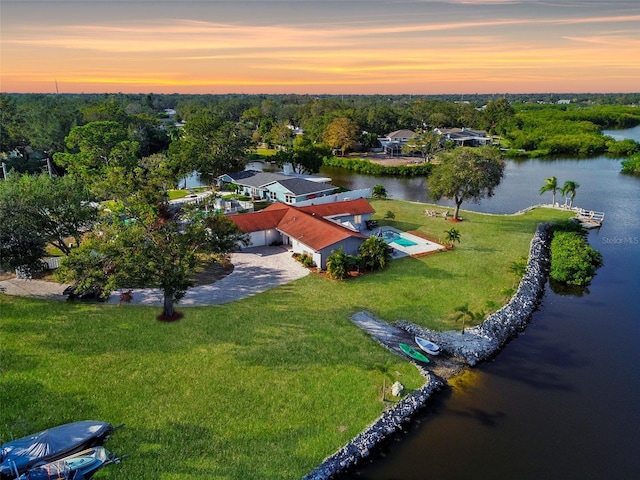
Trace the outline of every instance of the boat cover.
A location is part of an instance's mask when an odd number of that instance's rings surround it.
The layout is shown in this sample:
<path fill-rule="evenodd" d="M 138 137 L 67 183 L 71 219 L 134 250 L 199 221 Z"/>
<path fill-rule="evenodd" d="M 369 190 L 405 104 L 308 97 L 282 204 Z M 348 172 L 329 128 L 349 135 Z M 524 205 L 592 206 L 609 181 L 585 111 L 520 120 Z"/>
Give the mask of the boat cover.
<path fill-rule="evenodd" d="M 89 420 L 70 423 L 55 427 L 3 444 L 0 448 L 0 480 L 11 479 L 15 478 L 15 468 L 20 475 L 38 462 L 50 462 L 94 446 L 103 445 L 108 439 L 114 428 L 111 424 L 105 422 Z"/>
<path fill-rule="evenodd" d="M 76 476 L 65 463 L 54 463 L 30 469 L 26 474 L 21 476 L 18 480 L 76 480 Z"/>

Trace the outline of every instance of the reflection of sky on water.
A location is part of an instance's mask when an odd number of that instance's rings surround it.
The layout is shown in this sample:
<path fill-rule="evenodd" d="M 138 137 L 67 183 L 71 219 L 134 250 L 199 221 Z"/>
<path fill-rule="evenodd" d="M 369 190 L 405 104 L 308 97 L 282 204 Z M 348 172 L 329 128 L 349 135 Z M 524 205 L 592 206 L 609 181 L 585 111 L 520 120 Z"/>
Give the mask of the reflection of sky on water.
<path fill-rule="evenodd" d="M 574 203 L 587 209 L 602 211 L 601 198 L 614 193 L 621 196 L 637 194 L 637 190 L 631 185 L 621 188 L 620 160 L 603 157 L 597 157 L 593 159 L 571 159 L 506 161 L 505 176 L 492 198 L 483 199 L 480 203 L 463 202 L 462 209 L 491 213 L 514 213 L 533 205 L 551 203 L 551 193 L 540 195 L 539 190 L 547 177 L 556 176 L 560 185 L 569 180 L 577 182 L 580 186 L 577 191 Z M 370 188 L 377 184 L 384 185 L 391 199 L 430 203 L 434 202 L 427 198 L 426 178 L 401 178 L 358 175 L 339 169 L 323 168 L 321 173 L 332 178 L 334 184 L 353 189 Z M 436 204 L 453 207 L 453 201 L 441 200 Z M 637 179 L 629 178 L 624 183 L 637 184 Z M 564 199 L 557 193 L 556 202 L 563 203 Z"/>
<path fill-rule="evenodd" d="M 640 276 L 640 178 L 620 173 L 619 161 L 601 157 L 587 160 L 532 160 L 508 163 L 506 176 L 493 199 L 483 202 L 481 208 L 498 207 L 513 211 L 530 202 L 551 201 L 551 194 L 537 194 L 546 176 L 556 176 L 560 184 L 569 179 L 580 183 L 576 198 L 577 203 L 606 213 L 603 227 L 589 231 L 588 239 L 591 245 L 602 253 L 604 261 L 591 284 L 580 297 L 548 288 L 526 331 L 507 345 L 493 361 L 479 365 L 454 381 L 451 390 L 439 393 L 410 427 L 401 442 L 391 442 L 381 456 L 377 452 L 357 470 L 358 477 L 373 480 L 393 478 L 424 478 L 414 473 L 429 471 L 429 477 L 456 480 L 511 478 L 530 480 L 545 478 L 597 479 L 602 478 L 637 478 L 640 464 L 636 451 L 640 440 L 640 409 L 640 380 L 637 359 L 639 328 L 637 306 Z M 464 450 L 464 461 L 460 461 L 461 444 L 474 446 Z"/>

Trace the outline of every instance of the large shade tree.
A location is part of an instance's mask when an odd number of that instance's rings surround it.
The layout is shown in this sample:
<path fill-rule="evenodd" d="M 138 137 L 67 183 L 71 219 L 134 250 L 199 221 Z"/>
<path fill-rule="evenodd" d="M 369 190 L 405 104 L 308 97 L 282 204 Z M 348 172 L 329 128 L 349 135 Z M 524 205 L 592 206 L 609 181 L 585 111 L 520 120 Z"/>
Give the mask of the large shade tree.
<path fill-rule="evenodd" d="M 46 253 L 46 240 L 38 231 L 31 217 L 27 206 L 18 195 L 13 194 L 15 189 L 8 190 L 8 181 L 0 181 L 0 266 L 5 269 L 15 269 L 19 268 L 28 275 L 42 269 L 42 259 Z"/>
<path fill-rule="evenodd" d="M 280 150 L 271 158 L 281 167 L 287 163 L 291 164 L 294 172 L 304 174 L 310 174 L 319 172 L 325 157 L 329 156 L 331 152 L 328 146 L 324 144 L 315 144 L 307 137 L 300 135 L 295 138 L 292 147 Z"/>
<path fill-rule="evenodd" d="M 60 268 L 59 279 L 78 282 L 78 288 L 98 291 L 105 295 L 118 288 L 145 287 L 159 288 L 163 294 L 163 318 L 174 318 L 174 304 L 179 301 L 193 284 L 194 269 L 206 254 L 219 259 L 235 249 L 239 243 L 248 243 L 247 236 L 239 231 L 233 222 L 221 214 L 204 214 L 196 210 L 186 211 L 168 202 L 167 188 L 175 179 L 165 157 L 160 154 L 143 160 L 133 171 L 115 170 L 107 173 L 106 178 L 121 199 L 111 205 L 80 248 L 74 250 Z"/>
<path fill-rule="evenodd" d="M 484 123 L 484 127 L 491 133 L 497 133 L 503 135 L 507 132 L 509 124 L 515 118 L 515 111 L 507 99 L 503 98 L 489 101 L 482 113 L 482 119 Z"/>
<path fill-rule="evenodd" d="M 2 254 L 11 258 L 11 266 L 25 265 L 25 269 L 34 270 L 38 268 L 40 261 L 45 255 L 44 247 L 47 243 L 64 254 L 69 254 L 71 250 L 70 243 L 80 244 L 86 231 L 90 229 L 97 216 L 97 205 L 92 202 L 93 198 L 83 182 L 71 176 L 59 177 L 50 177 L 46 175 L 34 175 L 11 173 L 6 180 L 0 183 L 0 223 L 2 230 Z"/>
<path fill-rule="evenodd" d="M 7 152 L 18 147 L 26 145 L 27 143 L 24 132 L 25 124 L 24 118 L 19 113 L 17 107 L 15 98 L 5 93 L 0 94 L 0 152 Z"/>
<path fill-rule="evenodd" d="M 356 146 L 358 135 L 358 125 L 352 120 L 346 117 L 338 117 L 328 124 L 323 134 L 323 141 L 333 149 L 339 150 L 343 156 L 347 151 L 351 150 Z"/>
<path fill-rule="evenodd" d="M 169 157 L 183 175 L 189 174 L 194 171 L 198 172 L 201 179 L 213 186 L 217 177 L 225 173 L 242 170 L 246 164 L 249 150 L 252 145 L 250 134 L 241 125 L 228 121 L 223 121 L 220 117 L 208 112 L 199 112 L 190 117 L 185 126 L 183 134 L 180 138 L 172 142 L 169 149 Z"/>
<path fill-rule="evenodd" d="M 176 304 L 194 284 L 194 270 L 202 259 L 201 255 L 210 254 L 220 258 L 236 248 L 239 242 L 247 242 L 246 238 L 226 216 L 214 213 L 203 217 L 194 213 L 190 215 L 173 208 L 167 202 L 156 205 L 139 205 L 133 210 L 130 205 L 127 210 L 131 215 L 137 210 L 136 217 L 128 217 L 125 222 L 112 217 L 90 235 L 90 239 L 70 255 L 61 268 L 60 278 L 77 280 L 79 289 L 94 289 L 105 295 L 118 288 L 153 287 L 160 289 L 163 295 L 163 305 L 162 318 L 174 318 Z"/>
<path fill-rule="evenodd" d="M 489 147 L 474 148 L 468 147 L 461 147 L 449 152 L 445 152 L 440 155 L 440 163 L 432 172 L 428 180 L 429 195 L 435 200 L 446 198 L 454 201 L 455 207 L 453 218 L 459 221 L 459 211 L 461 204 L 465 201 L 479 202 L 483 198 L 492 196 L 495 189 L 499 184 L 504 174 L 505 165 L 497 149 Z"/>
<path fill-rule="evenodd" d="M 129 140 L 127 129 L 116 121 L 95 121 L 82 126 L 72 128 L 69 134 L 65 139 L 68 151 L 54 154 L 55 162 L 66 169 L 68 173 L 81 179 L 103 198 L 110 198 L 107 192 L 108 186 L 102 185 L 103 175 L 110 169 L 119 167 L 128 171 L 134 168 L 139 160 L 139 146 L 137 142 Z"/>

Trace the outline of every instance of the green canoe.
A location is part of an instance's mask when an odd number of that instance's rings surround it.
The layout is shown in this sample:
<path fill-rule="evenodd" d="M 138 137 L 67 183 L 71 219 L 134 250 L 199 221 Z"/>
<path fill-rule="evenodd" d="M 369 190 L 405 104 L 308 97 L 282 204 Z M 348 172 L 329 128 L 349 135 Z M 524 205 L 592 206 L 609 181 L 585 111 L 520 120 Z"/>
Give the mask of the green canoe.
<path fill-rule="evenodd" d="M 425 363 L 429 363 L 430 361 L 427 357 L 407 344 L 401 343 L 400 342 L 399 346 L 402 351 L 413 359 L 421 361 Z"/>

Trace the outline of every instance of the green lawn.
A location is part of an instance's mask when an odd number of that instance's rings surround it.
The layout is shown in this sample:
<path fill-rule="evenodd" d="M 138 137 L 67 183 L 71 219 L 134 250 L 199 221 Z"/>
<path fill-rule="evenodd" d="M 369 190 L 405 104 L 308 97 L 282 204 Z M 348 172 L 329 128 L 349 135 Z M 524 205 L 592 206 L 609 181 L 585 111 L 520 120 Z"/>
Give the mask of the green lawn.
<path fill-rule="evenodd" d="M 384 407 L 381 400 L 382 375 L 374 365 L 390 361 L 389 371 L 410 390 L 419 387 L 423 380 L 411 364 L 381 348 L 347 319 L 351 313 L 364 308 L 387 320 L 405 319 L 436 328 L 461 328 L 445 319 L 456 306 L 468 302 L 472 310 L 483 309 L 487 301 L 504 302 L 500 291 L 514 284 L 515 278 L 508 268 L 511 262 L 526 254 L 532 234 L 538 222 L 569 217 L 568 211 L 537 210 L 518 217 L 487 216 L 463 212 L 464 221 L 456 224 L 423 215 L 425 205 L 391 201 L 374 201 L 380 220 L 389 209 L 397 216 L 392 225 L 440 239 L 452 225 L 461 232 L 461 242 L 453 251 L 394 261 L 386 271 L 339 283 L 316 274 L 242 301 L 217 307 L 184 308 L 185 317 L 177 323 L 156 322 L 157 308 L 64 303 L 0 296 L 0 438 L 4 441 L 57 424 L 82 419 L 98 419 L 127 425 L 107 444 L 112 451 L 129 455 L 121 466 L 110 466 L 97 474 L 95 479 L 199 479 L 300 478 L 377 418 Z"/>

